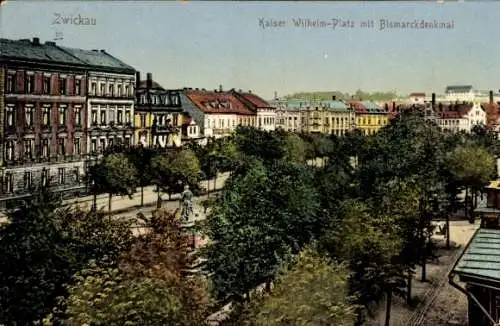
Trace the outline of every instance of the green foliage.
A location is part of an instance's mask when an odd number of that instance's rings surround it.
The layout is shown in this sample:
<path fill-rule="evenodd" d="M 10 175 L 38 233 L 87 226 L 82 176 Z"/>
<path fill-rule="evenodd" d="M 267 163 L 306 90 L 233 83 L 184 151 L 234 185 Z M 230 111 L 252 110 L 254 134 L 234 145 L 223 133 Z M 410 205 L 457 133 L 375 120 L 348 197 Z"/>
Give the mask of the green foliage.
<path fill-rule="evenodd" d="M 491 154 L 486 149 L 479 147 L 466 146 L 462 147 L 458 147 L 451 152 L 446 157 L 446 165 L 453 178 L 461 183 L 465 186 L 480 186 L 492 178 L 496 172 L 495 169 L 495 161 Z"/>
<path fill-rule="evenodd" d="M 108 268 L 99 268 L 96 264 L 92 264 L 77 275 L 75 279 L 79 282 L 68 288 L 69 296 L 67 300 L 66 319 L 63 325 L 78 326 L 86 324 L 113 326 L 124 325 L 175 325 L 182 318 L 181 304 L 180 300 L 170 289 L 166 281 L 158 279 L 148 278 L 128 279 L 118 269 Z M 50 317 L 45 320 L 44 326 L 54 325 Z"/>
<path fill-rule="evenodd" d="M 266 162 L 271 162 L 275 160 L 280 159 L 283 157 L 281 142 L 284 133 L 279 131 L 273 132 L 267 132 L 256 128 L 250 127 L 238 126 L 234 137 L 235 145 L 239 152 L 246 156 L 250 156 Z"/>
<path fill-rule="evenodd" d="M 125 195 L 130 196 L 135 192 L 138 185 L 138 172 L 125 154 L 121 153 L 104 156 L 100 163 L 90 167 L 88 179 L 94 184 L 93 189 L 96 193 L 108 193 L 111 195 Z"/>
<path fill-rule="evenodd" d="M 157 155 L 153 158 L 151 164 L 153 172 L 153 180 L 156 185 L 160 186 L 161 189 L 171 194 L 173 193 L 182 191 L 184 185 L 188 184 L 193 191 L 197 191 L 199 187 L 200 171 L 200 164 L 198 159 L 193 151 L 188 149 Z"/>
<path fill-rule="evenodd" d="M 287 160 L 291 162 L 300 163 L 305 163 L 306 159 L 306 144 L 298 135 L 294 134 L 290 134 L 284 137 L 283 146 L 282 148 L 284 153 L 283 159 Z"/>
<path fill-rule="evenodd" d="M 349 296 L 348 289 L 349 272 L 347 266 L 332 262 L 311 248 L 306 248 L 296 257 L 295 261 L 287 265 L 277 279 L 270 294 L 264 295 L 261 299 L 246 305 L 246 310 L 239 319 L 239 325 L 327 325 L 349 326 L 354 324 L 355 318 L 355 308 L 352 304 L 353 298 Z"/>
<path fill-rule="evenodd" d="M 60 299 L 53 313 L 46 318 L 45 325 L 80 325 L 84 324 L 107 325 L 174 325 L 197 326 L 202 324 L 209 302 L 205 290 L 205 284 L 198 277 L 186 278 L 181 274 L 191 261 L 186 235 L 181 230 L 179 221 L 175 215 L 163 210 L 156 210 L 151 219 L 144 219 L 145 227 L 150 228 L 151 232 L 136 237 L 129 250 L 124 250 L 118 264 L 102 266 L 93 261 L 82 271 L 75 275 L 75 282 L 68 287 L 69 297 Z"/>
<path fill-rule="evenodd" d="M 356 303 L 370 310 L 374 303 L 378 303 L 383 297 L 384 292 L 388 285 L 400 287 L 404 285 L 404 269 L 398 265 L 396 259 L 402 247 L 402 242 L 394 227 L 393 220 L 386 216 L 376 218 L 370 215 L 368 207 L 359 201 L 349 200 L 342 204 L 336 215 L 331 218 L 330 223 L 319 243 L 324 252 L 339 260 L 348 262 L 351 271 L 350 286 L 350 293 L 357 296 Z"/>
<path fill-rule="evenodd" d="M 232 298 L 240 299 L 250 290 L 263 282 L 272 278 L 290 252 L 298 250 L 306 243 L 310 241 L 320 224 L 320 219 L 317 215 L 318 205 L 317 195 L 312 184 L 312 178 L 303 167 L 285 162 L 277 162 L 268 169 L 261 163 L 257 162 L 244 173 L 237 174 L 228 181 L 221 195 L 217 200 L 207 221 L 206 230 L 208 237 L 213 241 L 204 249 L 207 259 L 207 269 L 213 273 L 212 279 L 216 297 L 221 300 Z"/>
<path fill-rule="evenodd" d="M 11 324 L 16 323 L 26 325 L 45 316 L 53 305 L 57 297 L 65 294 L 64 284 L 71 281 L 72 275 L 83 267 L 89 259 L 113 261 L 130 243 L 131 235 L 129 227 L 126 223 L 117 221 L 103 222 L 103 212 L 86 213 L 67 209 L 56 210 L 62 203 L 42 191 L 16 210 L 9 213 L 10 224 L 0 229 L 0 258 L 2 262 L 0 266 L 0 323 Z"/>

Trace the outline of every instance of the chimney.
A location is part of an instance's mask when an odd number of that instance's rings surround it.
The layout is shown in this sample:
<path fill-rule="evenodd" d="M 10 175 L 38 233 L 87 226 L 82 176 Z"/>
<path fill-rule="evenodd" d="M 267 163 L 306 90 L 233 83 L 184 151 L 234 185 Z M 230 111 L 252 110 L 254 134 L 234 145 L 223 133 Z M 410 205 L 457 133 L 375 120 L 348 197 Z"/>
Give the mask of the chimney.
<path fill-rule="evenodd" d="M 332 95 L 332 101 L 336 101 L 336 96 L 334 95 Z"/>
<path fill-rule="evenodd" d="M 491 89 L 489 92 L 489 103 L 492 104 L 493 104 L 494 101 L 493 92 Z"/>
<path fill-rule="evenodd" d="M 394 111 L 396 111 L 396 104 L 394 100 L 392 103 L 393 112 Z"/>
<path fill-rule="evenodd" d="M 435 93 L 432 93 L 432 98 L 431 105 L 432 103 L 432 108 L 434 108 L 436 100 L 436 97 Z"/>
<path fill-rule="evenodd" d="M 147 73 L 147 87 L 148 89 L 152 88 L 153 81 L 152 78 L 152 73 Z"/>
<path fill-rule="evenodd" d="M 101 49 L 100 52 L 102 53 L 106 53 L 104 49 Z"/>
<path fill-rule="evenodd" d="M 40 45 L 40 41 L 39 38 L 33 38 L 33 44 L 36 45 Z"/>
<path fill-rule="evenodd" d="M 250 94 L 253 92 L 250 90 L 247 92 Z"/>
<path fill-rule="evenodd" d="M 221 85 L 219 85 L 219 91 L 222 92 L 223 90 L 223 86 Z"/>
<path fill-rule="evenodd" d="M 93 52 L 100 52 L 96 49 L 92 49 Z"/>
<path fill-rule="evenodd" d="M 274 99 L 278 99 L 278 95 L 276 91 L 274 91 Z"/>
<path fill-rule="evenodd" d="M 136 89 L 140 88 L 141 76 L 139 71 L 136 71 Z"/>

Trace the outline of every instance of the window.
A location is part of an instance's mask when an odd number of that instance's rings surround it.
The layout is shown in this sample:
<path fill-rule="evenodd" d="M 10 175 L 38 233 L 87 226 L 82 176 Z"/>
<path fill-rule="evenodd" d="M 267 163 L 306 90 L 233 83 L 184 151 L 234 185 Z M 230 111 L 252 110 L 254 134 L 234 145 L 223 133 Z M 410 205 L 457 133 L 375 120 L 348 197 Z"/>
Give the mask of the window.
<path fill-rule="evenodd" d="M 15 149 L 14 142 L 12 141 L 7 141 L 6 146 L 6 158 L 9 162 L 10 161 L 14 160 L 14 155 Z"/>
<path fill-rule="evenodd" d="M 64 138 L 59 138 L 58 141 L 58 155 L 66 155 L 66 139 Z"/>
<path fill-rule="evenodd" d="M 122 123 L 123 125 L 123 112 L 121 109 L 117 111 L 117 124 L 121 125 Z"/>
<path fill-rule="evenodd" d="M 12 74 L 8 74 L 7 77 L 7 82 L 6 87 L 7 93 L 13 93 L 14 91 L 14 76 Z"/>
<path fill-rule="evenodd" d="M 140 126 L 143 128 L 147 127 L 146 126 L 146 115 L 140 115 Z"/>
<path fill-rule="evenodd" d="M 34 92 L 35 77 L 34 74 L 30 74 L 26 76 L 25 85 L 25 89 L 27 94 L 28 93 L 29 94 Z"/>
<path fill-rule="evenodd" d="M 59 168 L 58 171 L 58 182 L 61 186 L 62 185 L 65 183 L 65 168 Z"/>
<path fill-rule="evenodd" d="M 6 122 L 8 127 L 13 127 L 15 122 L 15 110 L 14 106 L 7 106 L 6 113 Z"/>
<path fill-rule="evenodd" d="M 91 117 L 92 119 L 92 125 L 97 125 L 98 123 L 98 113 L 97 109 L 92 109 Z"/>
<path fill-rule="evenodd" d="M 97 141 L 96 139 L 92 139 L 91 142 L 91 152 L 95 152 L 93 153 L 97 152 Z"/>
<path fill-rule="evenodd" d="M 124 142 L 125 144 L 125 146 L 130 146 L 131 142 L 130 141 L 130 137 L 126 137 Z"/>
<path fill-rule="evenodd" d="M 91 85 L 91 95 L 96 96 L 97 90 L 97 84 L 96 82 L 92 82 Z"/>
<path fill-rule="evenodd" d="M 100 149 L 101 151 L 105 149 L 106 147 L 105 139 L 103 138 L 101 138 L 100 141 Z"/>
<path fill-rule="evenodd" d="M 176 126 L 178 125 L 178 117 L 179 116 L 175 115 L 173 117 L 173 125 Z"/>
<path fill-rule="evenodd" d="M 130 93 L 130 87 L 129 85 L 125 85 L 125 93 L 128 98 L 131 94 Z"/>
<path fill-rule="evenodd" d="M 11 172 L 7 172 L 5 175 L 4 186 L 4 191 L 8 193 L 13 192 L 13 176 Z"/>
<path fill-rule="evenodd" d="M 125 123 L 127 124 L 131 123 L 131 112 L 130 110 L 126 110 L 125 115 Z"/>
<path fill-rule="evenodd" d="M 108 94 L 113 97 L 114 95 L 114 85 L 112 84 L 110 84 L 108 88 Z"/>
<path fill-rule="evenodd" d="M 80 180 L 80 174 L 79 167 L 75 167 L 73 171 L 74 179 L 74 180 L 77 184 Z"/>
<path fill-rule="evenodd" d="M 74 108 L 75 120 L 75 125 L 77 126 L 81 126 L 82 122 L 82 116 L 81 118 L 82 112 L 81 107 L 76 107 Z"/>
<path fill-rule="evenodd" d="M 33 181 L 32 177 L 32 172 L 30 171 L 25 171 L 24 176 L 24 188 L 27 189 L 31 189 L 32 187 L 32 181 Z"/>
<path fill-rule="evenodd" d="M 105 125 L 106 123 L 106 111 L 102 111 L 100 112 L 101 116 L 100 118 L 101 120 L 101 125 Z"/>
<path fill-rule="evenodd" d="M 60 106 L 59 109 L 59 125 L 66 125 L 67 121 L 67 107 L 65 106 Z"/>
<path fill-rule="evenodd" d="M 80 95 L 81 91 L 81 79 L 76 79 L 75 82 L 75 95 Z"/>
<path fill-rule="evenodd" d="M 118 85 L 117 86 L 117 96 L 120 97 L 122 96 L 122 85 L 120 84 Z"/>
<path fill-rule="evenodd" d="M 106 84 L 102 83 L 100 85 L 100 95 L 103 96 L 105 95 L 105 85 Z"/>
<path fill-rule="evenodd" d="M 25 148 L 24 157 L 27 159 L 31 159 L 33 158 L 34 144 L 34 140 L 30 139 L 26 140 L 24 140 L 24 144 Z"/>
<path fill-rule="evenodd" d="M 111 147 L 114 145 L 114 138 L 109 138 L 108 141 L 108 145 L 106 146 Z"/>
<path fill-rule="evenodd" d="M 59 79 L 59 85 L 60 91 L 60 95 L 66 95 L 66 78 L 62 77 L 60 78 Z"/>
<path fill-rule="evenodd" d="M 34 108 L 32 107 L 25 107 L 25 122 L 27 127 L 32 127 L 34 123 Z"/>
<path fill-rule="evenodd" d="M 75 138 L 74 141 L 74 147 L 73 152 L 76 156 L 77 155 L 81 154 L 81 145 L 80 138 Z"/>
<path fill-rule="evenodd" d="M 108 113 L 108 118 L 110 123 L 114 123 L 115 121 L 115 117 L 116 107 L 110 107 Z"/>
<path fill-rule="evenodd" d="M 42 154 L 41 152 L 42 157 L 46 158 L 50 156 L 49 140 L 47 139 L 42 139 Z"/>
<path fill-rule="evenodd" d="M 51 84 L 51 80 L 50 76 L 44 76 L 43 79 L 43 93 L 46 94 L 50 94 L 51 89 L 50 84 Z"/>
<path fill-rule="evenodd" d="M 51 125 L 50 120 L 51 113 L 51 109 L 50 105 L 44 105 L 42 109 L 42 124 L 45 126 L 49 126 Z"/>
<path fill-rule="evenodd" d="M 41 179 L 41 183 L 42 187 L 46 187 L 48 184 L 49 179 L 49 175 L 48 173 L 49 171 L 45 168 L 43 168 L 42 171 Z"/>

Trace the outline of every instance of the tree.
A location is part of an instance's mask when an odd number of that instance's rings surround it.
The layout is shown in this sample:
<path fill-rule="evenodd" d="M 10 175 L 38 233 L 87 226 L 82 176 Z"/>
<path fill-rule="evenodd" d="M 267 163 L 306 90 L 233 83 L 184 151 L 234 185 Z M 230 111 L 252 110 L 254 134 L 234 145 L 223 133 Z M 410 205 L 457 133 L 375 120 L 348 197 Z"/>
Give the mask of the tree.
<path fill-rule="evenodd" d="M 246 311 L 240 316 L 238 325 L 327 325 L 350 326 L 354 324 L 355 318 L 355 308 L 348 293 L 348 286 L 349 272 L 347 266 L 333 262 L 321 255 L 311 248 L 305 248 L 297 257 L 294 262 L 289 263 L 280 274 L 271 292 L 260 299 L 254 299 L 247 307 Z"/>
<path fill-rule="evenodd" d="M 96 193 L 103 192 L 108 193 L 108 209 L 110 215 L 111 213 L 112 195 L 126 195 L 130 197 L 135 192 L 138 182 L 137 172 L 133 165 L 125 154 L 120 153 L 106 156 L 97 164 L 91 167 L 90 172 L 89 179 L 93 181 L 93 192 Z"/>
<path fill-rule="evenodd" d="M 348 200 L 342 204 L 335 216 L 331 216 L 330 223 L 319 242 L 321 249 L 335 259 L 348 262 L 351 273 L 349 281 L 349 293 L 357 297 L 355 303 L 360 306 L 357 310 L 357 320 L 356 325 L 360 325 L 364 321 L 365 313 L 371 313 L 376 305 L 386 296 L 390 307 L 391 293 L 401 294 L 406 282 L 405 271 L 404 267 L 399 264 L 396 258 L 401 250 L 401 240 L 398 235 L 391 217 L 381 216 L 375 219 L 368 212 L 368 206 L 354 200 Z M 390 319 L 390 311 L 386 318 Z"/>
<path fill-rule="evenodd" d="M 181 320 L 181 301 L 173 292 L 165 281 L 151 278 L 130 279 L 121 274 L 119 269 L 107 268 L 101 268 L 92 263 L 88 268 L 77 274 L 75 278 L 78 282 L 68 288 L 69 296 L 65 303 L 66 308 L 64 324 L 70 326 L 76 326 L 88 324 L 93 325 L 108 325 L 112 326 L 125 325 L 179 325 L 178 321 Z M 61 322 L 50 315 L 44 321 L 44 325 L 49 326 L 56 325 Z"/>
<path fill-rule="evenodd" d="M 494 177 L 496 171 L 494 158 L 489 154 L 487 150 L 481 147 L 477 148 L 468 146 L 461 146 L 449 153 L 446 158 L 446 165 L 451 177 L 449 183 L 457 183 L 465 187 L 466 193 L 466 218 L 468 215 L 468 194 L 469 188 L 474 194 L 474 207 L 476 200 L 477 192 L 482 189 L 487 181 Z"/>
<path fill-rule="evenodd" d="M 138 185 L 139 185 L 141 193 L 141 206 L 145 205 L 144 204 L 144 187 L 149 186 L 152 182 L 152 177 L 151 164 L 152 160 L 156 153 L 154 149 L 142 146 L 138 146 L 130 148 L 126 151 L 127 156 L 137 172 Z"/>
<path fill-rule="evenodd" d="M 184 185 L 189 185 L 192 190 L 196 192 L 199 191 L 200 165 L 198 159 L 193 151 L 189 150 L 179 150 L 181 151 L 170 152 L 166 154 L 155 156 L 152 161 L 153 179 L 157 187 L 158 199 L 157 208 L 161 207 L 161 191 L 167 192 L 170 200 L 172 194 L 176 192 L 181 192 Z"/>
<path fill-rule="evenodd" d="M 286 162 L 277 162 L 268 169 L 261 162 L 256 161 L 243 174 L 236 174 L 228 180 L 222 192 L 218 198 L 206 222 L 205 231 L 211 241 L 203 251 L 207 261 L 206 266 L 208 271 L 212 273 L 212 282 L 216 298 L 220 300 L 236 299 L 242 301 L 254 287 L 273 279 L 283 260 L 292 252 L 296 252 L 312 238 L 321 223 L 317 213 L 318 209 L 317 195 L 312 184 L 312 178 L 304 167 Z"/>
<path fill-rule="evenodd" d="M 283 142 L 282 149 L 284 154 L 283 159 L 287 160 L 291 162 L 301 163 L 305 163 L 306 159 L 306 144 L 298 135 L 294 134 L 290 134 L 285 136 Z"/>
<path fill-rule="evenodd" d="M 0 229 L 0 258 L 2 262 L 0 266 L 0 323 L 27 325 L 42 318 L 49 312 L 57 297 L 65 294 L 64 284 L 70 282 L 73 274 L 80 269 L 91 259 L 113 261 L 129 246 L 131 237 L 130 226 L 124 221 L 104 221 L 102 212 L 86 212 L 70 209 L 60 209 L 62 203 L 50 193 L 42 191 L 8 214 L 10 223 Z"/>
<path fill-rule="evenodd" d="M 203 283 L 198 277 L 185 278 L 182 273 L 191 260 L 186 236 L 180 227 L 179 221 L 174 214 L 161 210 L 156 210 L 151 218 L 143 218 L 144 226 L 151 231 L 137 237 L 129 250 L 123 252 L 118 264 L 111 266 L 101 266 L 93 261 L 80 273 L 75 276 L 77 282 L 68 287 L 69 297 L 61 300 L 54 311 L 59 312 L 47 317 L 46 326 L 60 323 L 71 325 L 93 324 L 98 325 L 174 325 L 193 326 L 202 325 L 209 302 Z"/>

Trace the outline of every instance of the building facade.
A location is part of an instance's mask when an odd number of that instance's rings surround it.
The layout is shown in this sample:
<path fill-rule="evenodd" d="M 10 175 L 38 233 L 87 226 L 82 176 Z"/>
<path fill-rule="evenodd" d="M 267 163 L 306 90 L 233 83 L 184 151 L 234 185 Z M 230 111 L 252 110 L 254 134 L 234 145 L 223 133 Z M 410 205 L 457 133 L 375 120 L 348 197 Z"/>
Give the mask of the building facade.
<path fill-rule="evenodd" d="M 355 115 L 355 123 L 354 128 L 358 129 L 366 135 L 371 135 L 377 132 L 388 123 L 389 117 L 389 113 L 374 103 L 369 101 L 349 101 L 348 104 L 354 111 Z"/>
<path fill-rule="evenodd" d="M 276 129 L 276 108 L 269 103 L 258 96 L 250 92 L 252 91 L 246 92 L 237 91 L 232 90 L 232 94 L 241 102 L 253 113 L 255 114 L 255 124 L 249 124 L 266 131 L 272 131 Z"/>
<path fill-rule="evenodd" d="M 97 156 L 108 147 L 118 144 L 131 145 L 133 141 L 133 134 L 134 128 L 132 119 L 134 112 L 135 69 L 112 56 L 104 50 L 85 50 L 61 47 L 65 51 L 85 63 L 88 67 L 87 78 L 87 104 L 88 114 L 85 122 L 87 126 L 87 139 L 86 146 L 89 154 Z"/>
<path fill-rule="evenodd" d="M 457 132 L 461 131 L 470 132 L 475 125 L 481 125 L 486 126 L 486 114 L 480 103 L 476 102 L 477 103 L 463 103 L 457 104 L 457 103 L 445 105 L 439 102 L 435 108 L 438 117 L 436 122 L 442 129 Z"/>
<path fill-rule="evenodd" d="M 183 93 L 185 97 L 190 103 L 183 106 L 184 110 L 195 120 L 196 124 L 200 126 L 200 130 L 204 137 L 213 137 L 217 138 L 224 137 L 231 135 L 239 124 L 246 119 L 250 123 L 255 120 L 250 118 L 256 115 L 250 110 L 230 92 L 224 92 L 221 90 L 210 91 L 186 89 Z"/>
<path fill-rule="evenodd" d="M 2 98 L 2 132 L 3 136 L 2 151 L 2 198 L 14 198 L 30 192 L 34 188 L 40 186 L 49 186 L 62 190 L 77 189 L 84 174 L 84 159 L 87 152 L 85 146 L 86 91 L 87 71 L 84 63 L 63 51 L 52 42 L 40 43 L 38 38 L 15 41 L 3 39 L 0 40 L 1 51 L 0 56 L 3 77 Z"/>
<path fill-rule="evenodd" d="M 448 101 L 453 101 L 453 102 L 457 101 L 462 102 L 462 101 L 471 102 L 474 100 L 476 94 L 472 86 L 470 85 L 453 85 L 451 86 L 447 86 L 445 90 L 445 100 Z"/>
<path fill-rule="evenodd" d="M 183 112 L 179 90 L 167 90 L 153 80 L 151 73 L 148 72 L 146 81 L 140 81 L 140 75 L 138 72 L 135 80 L 139 81 L 136 90 L 136 96 L 137 104 L 135 108 L 135 123 L 136 129 L 135 134 L 136 144 L 141 144 L 145 146 L 171 147 L 173 146 L 178 147 L 182 145 L 182 112 Z"/>
<path fill-rule="evenodd" d="M 133 79 L 135 75 L 135 70 L 103 51 L 91 51 L 62 47 L 53 42 L 41 43 L 37 37 L 32 40 L 12 40 L 0 39 L 1 94 L 2 144 L 2 184 L 0 198 L 12 199 L 28 195 L 33 188 L 40 186 L 49 186 L 53 189 L 68 193 L 85 189 L 83 181 L 90 152 L 93 148 L 90 135 L 99 121 L 97 117 L 101 117 L 104 122 L 113 122 L 117 127 L 101 125 L 97 126 L 105 131 L 105 145 L 111 143 L 108 139 L 130 138 L 132 124 L 126 125 L 133 113 Z M 113 133 L 108 131 L 118 129 L 123 132 Z M 97 133 L 99 138 L 103 138 L 101 133 Z"/>

